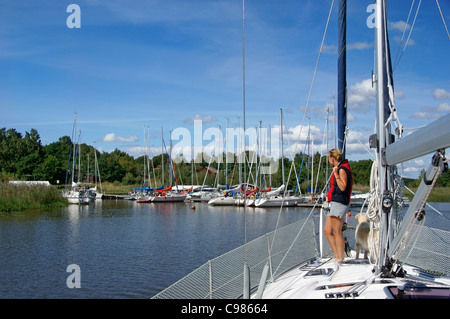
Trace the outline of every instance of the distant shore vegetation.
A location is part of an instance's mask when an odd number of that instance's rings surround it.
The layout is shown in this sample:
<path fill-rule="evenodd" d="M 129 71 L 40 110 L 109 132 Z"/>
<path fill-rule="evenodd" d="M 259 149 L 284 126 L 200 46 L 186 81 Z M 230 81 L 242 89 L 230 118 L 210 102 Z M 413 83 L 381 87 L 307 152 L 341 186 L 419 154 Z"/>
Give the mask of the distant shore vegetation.
<path fill-rule="evenodd" d="M 6 182 L 12 180 L 30 181 L 34 180 L 47 181 L 60 188 L 69 183 L 74 172 L 74 181 L 93 183 L 97 180 L 101 180 L 104 186 L 116 190 L 130 190 L 134 187 L 150 186 L 155 188 L 162 185 L 169 186 L 169 158 L 167 154 L 160 154 L 150 158 L 143 156 L 135 158 L 124 152 L 117 149 L 111 152 L 100 152 L 92 146 L 82 143 L 78 147 L 75 169 L 72 173 L 72 159 L 70 155 L 73 148 L 73 142 L 69 136 L 61 136 L 58 141 L 46 145 L 42 144 L 38 131 L 33 129 L 23 135 L 15 129 L 0 128 L 0 182 Z M 187 185 L 195 184 L 200 185 L 204 184 L 212 186 L 219 184 L 237 184 L 239 180 L 238 163 L 225 163 L 225 154 L 223 154 L 223 161 L 219 165 L 216 161 L 209 166 L 215 170 L 219 169 L 219 181 L 215 172 L 207 169 L 209 163 L 203 160 L 199 163 L 193 164 L 187 161 L 176 164 L 172 184 Z M 310 175 L 313 167 L 316 189 L 322 191 L 327 179 L 326 173 L 327 157 L 316 152 L 313 157 L 307 154 L 299 153 L 292 159 L 284 158 L 285 183 L 295 192 L 298 177 L 301 193 L 306 193 L 311 184 Z M 349 161 L 354 175 L 355 189 L 366 190 L 370 182 L 371 160 Z M 281 159 L 279 159 L 279 169 L 273 174 L 264 176 L 262 182 L 273 187 L 281 186 L 283 180 L 282 176 Z M 448 201 L 448 189 L 450 189 L 450 172 L 446 172 L 439 177 L 436 186 Z M 405 185 L 412 189 L 417 188 L 425 171 L 422 171 L 417 179 L 405 179 Z M 246 164 L 246 176 L 242 171 L 242 181 L 246 181 L 250 170 L 250 165 Z M 96 157 L 100 174 L 95 174 L 94 162 Z M 292 161 L 294 161 L 296 171 L 291 171 Z M 255 176 L 255 164 L 252 168 L 252 176 Z"/>
<path fill-rule="evenodd" d="M 30 209 L 50 208 L 59 207 L 64 207 L 68 205 L 68 201 L 62 196 L 60 191 L 55 186 L 35 185 L 17 185 L 4 182 L 0 182 L 0 212 L 5 212 L 20 211 Z"/>

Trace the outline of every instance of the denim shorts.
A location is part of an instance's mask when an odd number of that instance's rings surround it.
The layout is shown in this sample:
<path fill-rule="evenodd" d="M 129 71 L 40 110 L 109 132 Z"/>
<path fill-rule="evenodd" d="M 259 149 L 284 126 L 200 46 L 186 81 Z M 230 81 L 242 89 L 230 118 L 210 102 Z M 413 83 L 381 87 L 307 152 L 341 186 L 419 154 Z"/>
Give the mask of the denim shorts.
<path fill-rule="evenodd" d="M 348 212 L 349 210 L 349 205 L 346 205 L 336 202 L 333 201 L 328 204 L 330 204 L 330 208 L 328 212 L 327 211 L 327 216 L 338 217 L 343 219 Z"/>

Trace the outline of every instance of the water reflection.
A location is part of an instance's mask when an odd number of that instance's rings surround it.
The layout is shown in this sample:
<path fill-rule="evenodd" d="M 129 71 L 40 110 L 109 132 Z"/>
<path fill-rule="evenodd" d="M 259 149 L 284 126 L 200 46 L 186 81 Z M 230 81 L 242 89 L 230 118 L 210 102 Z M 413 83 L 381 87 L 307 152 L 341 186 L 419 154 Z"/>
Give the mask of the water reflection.
<path fill-rule="evenodd" d="M 123 200 L 103 200 L 84 206 L 72 205 L 59 209 L 0 214 L 0 298 L 149 298 L 209 260 L 245 243 L 244 233 L 246 228 L 248 242 L 274 229 L 279 217 L 279 228 L 309 215 L 309 209 L 295 208 L 245 208 L 245 219 L 243 207 L 214 207 L 201 203 L 172 203 L 144 204 Z M 81 270 L 81 289 L 69 289 L 66 285 L 67 274 L 66 269 L 69 264 L 78 264 Z M 349 237 L 355 234 L 350 232 Z"/>

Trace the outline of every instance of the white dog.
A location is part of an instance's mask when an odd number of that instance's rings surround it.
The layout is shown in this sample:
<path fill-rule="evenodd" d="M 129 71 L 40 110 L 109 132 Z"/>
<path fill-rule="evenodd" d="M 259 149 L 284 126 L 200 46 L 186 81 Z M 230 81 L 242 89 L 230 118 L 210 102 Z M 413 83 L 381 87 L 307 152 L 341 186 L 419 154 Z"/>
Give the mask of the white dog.
<path fill-rule="evenodd" d="M 358 259 L 361 248 L 364 249 L 364 259 L 368 259 L 368 253 L 370 252 L 371 242 L 378 243 L 378 231 L 374 229 L 373 237 L 370 229 L 370 221 L 366 213 L 360 213 L 355 216 L 358 222 L 355 233 L 356 247 L 356 259 Z M 372 259 L 376 259 L 377 252 L 372 252 L 371 257 Z"/>

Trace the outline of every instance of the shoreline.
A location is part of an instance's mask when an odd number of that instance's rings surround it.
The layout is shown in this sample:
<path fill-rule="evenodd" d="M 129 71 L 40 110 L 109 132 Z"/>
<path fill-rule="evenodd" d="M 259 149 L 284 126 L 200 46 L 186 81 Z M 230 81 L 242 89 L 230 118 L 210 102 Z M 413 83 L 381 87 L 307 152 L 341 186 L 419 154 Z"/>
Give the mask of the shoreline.
<path fill-rule="evenodd" d="M 21 211 L 31 209 L 54 208 L 68 206 L 68 201 L 62 195 L 55 186 L 35 185 L 17 185 L 6 183 L 0 183 L 0 212 L 7 212 Z"/>
<path fill-rule="evenodd" d="M 62 195 L 60 191 L 56 186 L 34 185 L 15 185 L 7 183 L 0 183 L 0 212 L 6 212 L 21 211 L 31 209 L 53 208 L 62 207 L 69 205 L 68 201 Z M 443 203 L 447 202 L 450 197 L 450 187 L 435 187 L 428 198 L 428 202 L 434 202 Z M 103 199 L 122 200 L 129 195 L 121 192 L 111 192 L 103 195 Z M 413 195 L 405 188 L 403 194 L 412 200 Z"/>

